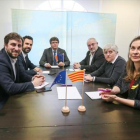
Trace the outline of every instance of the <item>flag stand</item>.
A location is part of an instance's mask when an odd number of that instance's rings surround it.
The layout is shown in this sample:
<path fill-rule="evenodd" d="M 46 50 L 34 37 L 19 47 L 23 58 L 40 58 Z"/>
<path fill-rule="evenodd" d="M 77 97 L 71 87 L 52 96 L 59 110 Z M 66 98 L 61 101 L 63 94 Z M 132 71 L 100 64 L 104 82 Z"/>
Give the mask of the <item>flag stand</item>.
<path fill-rule="evenodd" d="M 66 70 L 66 88 L 65 101 L 65 105 L 62 109 L 62 111 L 61 109 L 62 113 L 69 113 L 70 111 L 69 107 L 67 105 L 67 71 L 69 70 Z"/>
<path fill-rule="evenodd" d="M 84 79 L 83 81 L 82 94 L 82 99 L 81 104 L 78 108 L 78 111 L 83 112 L 87 111 L 86 110 L 85 106 L 83 104 L 84 92 Z M 85 68 L 84 70 L 84 78 L 85 76 Z"/>

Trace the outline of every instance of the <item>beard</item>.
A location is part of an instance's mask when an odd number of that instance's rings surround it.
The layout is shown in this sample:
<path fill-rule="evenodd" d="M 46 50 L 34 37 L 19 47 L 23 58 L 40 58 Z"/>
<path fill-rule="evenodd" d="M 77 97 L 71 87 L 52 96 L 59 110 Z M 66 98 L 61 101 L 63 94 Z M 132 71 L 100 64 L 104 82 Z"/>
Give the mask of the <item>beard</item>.
<path fill-rule="evenodd" d="M 95 53 L 96 50 L 90 50 L 90 53 Z"/>
<path fill-rule="evenodd" d="M 22 50 L 25 54 L 30 52 L 32 50 L 29 48 L 23 48 Z"/>
<path fill-rule="evenodd" d="M 15 52 L 18 54 L 16 55 L 15 55 L 11 52 L 7 51 L 8 55 L 12 58 L 14 59 L 17 58 L 20 53 L 19 52 Z"/>

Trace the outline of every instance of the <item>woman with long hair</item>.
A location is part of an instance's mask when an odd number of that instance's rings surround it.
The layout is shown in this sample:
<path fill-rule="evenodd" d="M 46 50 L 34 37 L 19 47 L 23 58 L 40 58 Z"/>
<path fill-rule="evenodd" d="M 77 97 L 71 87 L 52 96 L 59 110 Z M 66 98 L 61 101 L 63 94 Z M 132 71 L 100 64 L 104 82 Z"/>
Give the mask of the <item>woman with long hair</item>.
<path fill-rule="evenodd" d="M 131 42 L 129 46 L 129 50 L 128 59 L 125 71 L 124 71 L 116 84 L 110 91 L 111 92 L 104 92 L 106 91 L 100 93 L 103 100 L 108 102 L 112 101 L 116 101 L 127 105 L 132 107 L 140 109 L 140 36 L 134 38 Z M 126 98 L 123 98 L 116 95 L 117 94 L 124 94 L 125 92 Z"/>

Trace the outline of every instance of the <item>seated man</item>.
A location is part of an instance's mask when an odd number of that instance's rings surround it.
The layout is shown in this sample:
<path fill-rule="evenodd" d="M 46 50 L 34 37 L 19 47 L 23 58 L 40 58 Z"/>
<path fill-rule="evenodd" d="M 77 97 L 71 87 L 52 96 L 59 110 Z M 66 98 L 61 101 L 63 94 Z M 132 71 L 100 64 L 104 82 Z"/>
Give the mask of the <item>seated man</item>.
<path fill-rule="evenodd" d="M 43 71 L 41 69 L 37 67 L 32 63 L 31 62 L 28 57 L 28 53 L 31 51 L 33 43 L 33 38 L 30 36 L 27 36 L 23 37 L 23 39 L 22 54 L 21 52 L 19 56 L 18 57 L 18 58 L 20 62 L 21 63 L 19 63 L 21 68 L 23 68 L 26 72 L 27 74 L 32 75 L 36 75 L 38 71 L 39 72 L 41 73 Z M 28 70 L 29 69 L 31 70 Z"/>
<path fill-rule="evenodd" d="M 53 37 L 50 39 L 50 43 L 51 47 L 47 49 L 45 49 L 39 63 L 41 64 L 39 65 L 49 68 L 53 65 L 57 65 L 61 67 L 62 66 L 66 66 L 70 65 L 70 62 L 65 51 L 66 50 L 64 50 L 60 48 L 58 48 L 59 43 L 59 39 L 57 37 Z"/>
<path fill-rule="evenodd" d="M 106 61 L 104 63 L 99 69 L 90 74 L 86 75 L 85 76 L 85 80 L 89 81 L 98 82 L 109 84 L 111 85 L 109 86 L 113 86 L 116 83 L 120 76 L 123 71 L 124 71 L 126 63 L 124 59 L 120 56 L 118 56 L 118 49 L 116 45 L 108 44 L 104 47 L 104 49 L 103 50 Z"/>
<path fill-rule="evenodd" d="M 21 53 L 22 47 L 22 38 L 19 34 L 15 33 L 10 33 L 4 37 L 4 47 L 0 52 L 0 75 L 1 73 L 0 80 L 0 108 L 2 107 L 5 102 L 6 102 L 10 95 L 14 95 L 15 94 L 29 91 L 33 91 L 35 86 L 39 86 L 40 85 L 44 82 L 45 78 L 43 76 L 37 75 L 32 78 L 32 77 L 23 72 L 19 65 L 19 61 L 17 58 L 20 53 Z M 30 80 L 34 79 L 33 80 L 33 81 Z"/>
<path fill-rule="evenodd" d="M 81 69 L 85 69 L 90 72 L 92 72 L 98 69 L 105 61 L 105 60 L 102 49 L 98 46 L 98 43 L 95 38 L 90 38 L 89 40 L 88 38 L 87 44 L 89 51 L 87 53 L 85 58 L 79 63 L 74 63 L 73 67 L 76 69 L 80 68 Z"/>

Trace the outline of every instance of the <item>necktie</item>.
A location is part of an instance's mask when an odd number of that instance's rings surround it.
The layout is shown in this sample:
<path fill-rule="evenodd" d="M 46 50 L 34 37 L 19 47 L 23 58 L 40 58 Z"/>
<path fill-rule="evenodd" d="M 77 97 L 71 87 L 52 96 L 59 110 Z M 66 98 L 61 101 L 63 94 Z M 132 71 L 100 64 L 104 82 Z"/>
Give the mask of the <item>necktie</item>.
<path fill-rule="evenodd" d="M 26 69 L 28 69 L 28 56 L 26 54 L 25 59 Z"/>
<path fill-rule="evenodd" d="M 53 61 L 54 65 L 57 65 L 56 58 L 55 59 L 56 51 L 54 51 Z"/>

